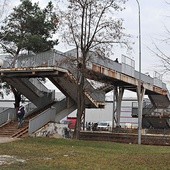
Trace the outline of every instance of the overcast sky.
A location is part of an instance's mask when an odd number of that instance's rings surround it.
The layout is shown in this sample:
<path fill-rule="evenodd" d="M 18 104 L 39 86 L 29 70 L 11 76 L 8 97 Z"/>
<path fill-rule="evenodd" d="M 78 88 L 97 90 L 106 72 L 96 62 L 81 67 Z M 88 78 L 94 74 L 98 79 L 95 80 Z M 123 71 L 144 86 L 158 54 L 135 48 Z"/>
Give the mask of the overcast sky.
<path fill-rule="evenodd" d="M 150 48 L 154 51 L 154 47 L 153 42 L 158 44 L 162 49 L 163 51 L 164 49 L 168 55 L 169 53 L 168 48 L 164 47 L 160 40 L 164 38 L 166 35 L 165 27 L 166 25 L 167 29 L 170 24 L 170 18 L 167 16 L 170 15 L 167 10 L 170 9 L 170 5 L 166 4 L 165 0 L 139 0 L 141 12 L 141 25 L 142 47 L 142 72 L 144 73 L 149 72 L 152 77 L 154 71 L 159 71 L 160 69 L 159 64 L 160 66 L 160 59 L 155 56 L 149 49 Z M 126 30 L 126 33 L 131 34 L 135 43 L 135 44 L 131 53 L 126 53 L 126 51 L 122 51 L 121 53 L 122 53 L 135 60 L 135 68 L 138 70 L 138 36 L 138 20 L 138 8 L 136 0 L 129 0 L 126 4 L 126 8 L 122 13 L 120 16 L 124 19 L 124 26 Z M 39 0 L 39 4 L 42 6 L 48 2 L 47 0 Z M 11 6 L 17 5 L 20 1 L 19 0 L 13 1 L 11 0 Z M 121 59 L 121 57 L 120 51 L 113 56 L 113 59 L 117 57 Z M 58 47 L 59 50 L 61 46 L 63 47 L 62 43 Z M 37 0 L 32 0 L 32 2 L 37 2 Z M 55 4 L 55 0 L 53 1 Z"/>
<path fill-rule="evenodd" d="M 153 51 L 154 49 L 153 42 L 156 43 L 162 47 L 162 43 L 161 39 L 163 39 L 166 34 L 165 28 L 165 24 L 168 27 L 170 24 L 170 18 L 166 17 L 170 14 L 168 14 L 168 10 L 170 7 L 166 4 L 164 0 L 139 0 L 140 4 L 141 14 L 141 25 L 142 47 L 142 72 L 151 72 L 158 69 L 158 66 L 160 62 L 160 59 L 155 56 L 149 49 L 150 47 Z M 125 27 L 127 31 L 128 32 L 132 35 L 134 36 L 134 41 L 135 39 L 136 45 L 134 46 L 134 50 L 132 54 L 133 58 L 137 60 L 138 60 L 138 7 L 136 1 L 137 0 L 129 0 L 126 5 L 127 5 L 126 10 L 122 13 L 124 13 L 123 17 L 125 20 Z M 138 65 L 138 61 L 136 61 L 137 66 Z M 167 49 L 162 49 L 165 50 Z"/>

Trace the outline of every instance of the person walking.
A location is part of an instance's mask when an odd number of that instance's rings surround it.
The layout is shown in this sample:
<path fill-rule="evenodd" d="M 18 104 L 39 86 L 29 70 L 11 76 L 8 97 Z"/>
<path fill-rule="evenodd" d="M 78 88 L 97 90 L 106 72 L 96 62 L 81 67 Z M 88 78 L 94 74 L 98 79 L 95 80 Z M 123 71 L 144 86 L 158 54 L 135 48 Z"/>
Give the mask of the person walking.
<path fill-rule="evenodd" d="M 23 126 L 25 111 L 24 106 L 21 105 L 18 110 L 17 114 L 18 122 L 18 128 L 21 128 Z"/>

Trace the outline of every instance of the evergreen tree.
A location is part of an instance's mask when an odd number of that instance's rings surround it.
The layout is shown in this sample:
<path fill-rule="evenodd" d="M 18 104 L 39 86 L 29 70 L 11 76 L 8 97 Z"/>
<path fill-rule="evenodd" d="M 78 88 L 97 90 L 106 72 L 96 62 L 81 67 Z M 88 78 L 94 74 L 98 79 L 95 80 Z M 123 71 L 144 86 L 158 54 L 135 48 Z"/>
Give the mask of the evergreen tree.
<path fill-rule="evenodd" d="M 52 40 L 52 36 L 55 32 L 56 33 L 58 22 L 57 16 L 56 16 L 52 2 L 49 2 L 47 6 L 43 9 L 39 8 L 38 3 L 31 4 L 33 3 L 29 0 L 21 0 L 21 4 L 17 7 L 14 8 L 12 13 L 4 20 L 3 26 L 1 26 L 0 34 L 1 42 L 0 42 L 4 50 L 9 53 L 15 58 L 22 52 L 24 51 L 31 52 L 29 51 L 36 53 L 45 51 L 51 49 L 54 45 L 58 44 L 58 40 Z"/>
<path fill-rule="evenodd" d="M 11 57 L 10 60 L 10 66 L 13 67 L 15 66 L 15 63 L 19 56 L 24 53 L 28 54 L 31 53 L 37 53 L 49 50 L 53 48 L 53 46 L 58 44 L 58 40 L 54 40 L 52 39 L 54 34 L 56 33 L 58 25 L 58 19 L 54 11 L 54 7 L 52 3 L 53 2 L 49 2 L 45 8 L 43 9 L 40 8 L 38 3 L 34 3 L 34 4 L 29 0 L 20 0 L 21 4 L 13 9 L 13 11 L 4 21 L 1 27 L 0 34 L 0 43 L 4 51 L 4 52 L 9 53 Z M 11 86 L 11 88 L 14 94 L 15 98 L 15 106 L 17 107 L 19 106 L 20 98 L 21 100 L 20 93 L 15 88 Z"/>

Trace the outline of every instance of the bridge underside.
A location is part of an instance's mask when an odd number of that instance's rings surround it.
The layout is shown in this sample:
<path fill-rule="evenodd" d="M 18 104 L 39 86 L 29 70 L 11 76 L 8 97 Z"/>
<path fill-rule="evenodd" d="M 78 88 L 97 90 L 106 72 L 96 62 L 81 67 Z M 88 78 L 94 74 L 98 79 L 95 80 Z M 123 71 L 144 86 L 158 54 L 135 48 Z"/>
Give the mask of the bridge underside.
<path fill-rule="evenodd" d="M 107 70 L 106 72 L 104 68 L 103 67 L 102 72 L 98 67 L 94 65 L 93 69 L 91 70 L 86 70 L 86 76 L 87 78 L 95 80 L 101 82 L 113 85 L 115 86 L 124 87 L 124 89 L 131 90 L 129 91 L 135 92 L 137 91 L 138 83 L 138 79 L 136 79 L 132 77 L 126 75 L 115 71 L 110 70 L 110 71 L 106 69 Z M 145 93 L 147 95 L 155 95 L 153 94 L 167 95 L 167 90 L 163 89 L 159 87 L 148 84 L 147 84 L 144 82 L 142 82 L 142 87 L 143 85 L 146 90 Z"/>
<path fill-rule="evenodd" d="M 93 80 L 107 84 L 115 87 L 122 87 L 127 90 L 134 92 L 137 92 L 138 82 L 138 80 L 134 78 L 118 72 L 112 70 L 108 70 L 104 68 L 101 70 L 98 66 L 94 65 L 91 70 L 87 69 L 85 73 L 86 77 Z M 17 68 L 5 69 L 1 69 L 1 73 L 0 77 L 1 79 L 5 78 L 9 78 L 9 79 L 13 77 L 18 78 L 16 77 L 20 78 L 24 77 L 31 78 L 41 77 L 45 78 L 45 77 L 50 79 L 56 77 L 63 77 L 67 75 L 68 71 L 68 70 L 57 67 L 38 67 L 34 68 Z M 170 103 L 168 98 L 167 95 L 167 90 L 163 89 L 159 87 L 148 84 L 142 82 L 142 85 L 145 89 L 145 95 L 148 95 L 151 101 L 154 100 L 156 107 L 163 108 L 168 107 Z M 111 90 L 110 87 L 109 90 Z"/>

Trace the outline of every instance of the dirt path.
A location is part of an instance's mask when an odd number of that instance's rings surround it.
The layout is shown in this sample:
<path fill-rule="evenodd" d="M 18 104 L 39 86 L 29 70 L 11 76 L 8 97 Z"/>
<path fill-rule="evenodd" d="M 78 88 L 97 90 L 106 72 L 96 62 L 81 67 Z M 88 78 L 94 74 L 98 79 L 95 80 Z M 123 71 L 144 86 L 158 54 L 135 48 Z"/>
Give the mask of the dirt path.
<path fill-rule="evenodd" d="M 19 140 L 19 138 L 15 138 L 5 137 L 0 137 L 0 143 L 4 143 L 11 142 L 17 140 Z"/>

